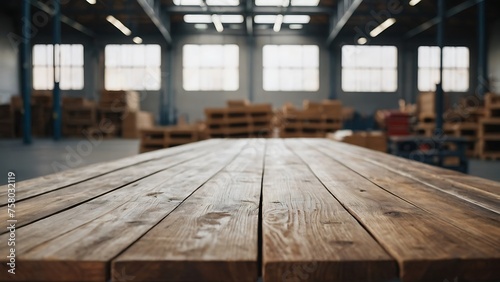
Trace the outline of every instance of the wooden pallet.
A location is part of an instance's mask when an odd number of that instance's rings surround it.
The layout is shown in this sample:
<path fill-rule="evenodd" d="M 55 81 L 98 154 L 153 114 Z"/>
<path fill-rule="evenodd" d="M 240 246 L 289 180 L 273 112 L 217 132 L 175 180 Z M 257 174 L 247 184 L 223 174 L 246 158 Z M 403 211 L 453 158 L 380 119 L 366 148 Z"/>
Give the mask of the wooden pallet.
<path fill-rule="evenodd" d="M 138 92 L 134 91 L 103 91 L 100 98 L 99 103 L 99 108 L 105 110 L 111 110 L 118 111 L 116 110 L 125 111 L 139 111 L 140 107 L 140 96 Z"/>
<path fill-rule="evenodd" d="M 140 148 L 140 152 L 142 153 L 159 149 L 168 148 L 193 142 L 200 140 L 200 129 L 196 126 L 174 126 L 170 127 L 157 127 L 145 129 L 140 130 L 141 137 Z"/>

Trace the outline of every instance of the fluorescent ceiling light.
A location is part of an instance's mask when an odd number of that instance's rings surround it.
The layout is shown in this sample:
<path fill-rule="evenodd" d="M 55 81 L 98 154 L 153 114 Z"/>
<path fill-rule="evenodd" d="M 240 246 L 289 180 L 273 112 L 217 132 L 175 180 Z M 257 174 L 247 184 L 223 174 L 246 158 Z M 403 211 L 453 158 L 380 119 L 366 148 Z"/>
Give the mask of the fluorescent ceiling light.
<path fill-rule="evenodd" d="M 187 23 L 212 23 L 213 21 L 212 16 L 208 15 L 190 14 L 186 14 L 188 15 L 184 15 L 184 21 Z M 218 15 L 218 17 L 221 23 L 243 23 L 245 18 L 241 15 Z"/>
<path fill-rule="evenodd" d="M 284 18 L 283 22 L 287 24 L 306 24 L 310 22 L 310 16 L 308 15 L 285 15 Z"/>
<path fill-rule="evenodd" d="M 310 19 L 310 16 L 306 15 L 285 15 L 283 18 L 283 23 L 288 24 L 305 24 L 309 23 Z M 276 21 L 276 15 L 256 15 L 254 18 L 254 22 L 258 24 L 274 24 Z"/>
<path fill-rule="evenodd" d="M 410 6 L 414 6 L 418 4 L 421 0 L 410 0 L 409 4 Z"/>
<path fill-rule="evenodd" d="M 221 21 L 219 16 L 215 14 L 214 13 L 211 17 L 213 23 L 215 27 L 218 32 L 222 32 L 224 29 Z"/>
<path fill-rule="evenodd" d="M 254 18 L 254 22 L 258 24 L 271 24 L 275 23 L 276 19 L 276 15 L 256 15 Z"/>
<path fill-rule="evenodd" d="M 183 18 L 186 23 L 211 23 L 212 21 L 211 16 L 209 15 L 190 14 L 188 14 L 183 16 Z"/>
<path fill-rule="evenodd" d="M 227 24 L 236 23 L 243 23 L 244 21 L 244 17 L 241 15 L 220 15 L 220 21 L 223 23 L 229 23 Z"/>
<path fill-rule="evenodd" d="M 368 40 L 366 40 L 368 39 L 364 37 L 360 37 L 357 41 L 358 44 L 362 45 L 366 44 Z"/>
<path fill-rule="evenodd" d="M 141 44 L 143 42 L 142 38 L 137 36 L 138 37 L 134 37 L 133 39 L 133 42 L 137 44 Z"/>
<path fill-rule="evenodd" d="M 118 29 L 125 35 L 127 36 L 131 35 L 131 31 L 120 21 L 111 15 L 110 15 L 106 17 L 106 20 L 116 27 Z"/>
<path fill-rule="evenodd" d="M 201 24 L 195 24 L 194 26 L 195 28 L 200 30 L 204 30 L 208 29 L 208 25 L 204 23 L 199 23 Z"/>
<path fill-rule="evenodd" d="M 371 38 L 372 37 L 375 37 L 394 24 L 397 21 L 393 18 L 389 18 L 378 26 L 373 29 L 370 33 Z"/>
<path fill-rule="evenodd" d="M 302 29 L 303 27 L 303 25 L 301 24 L 290 24 L 289 27 L 291 29 L 293 29 L 297 30 L 298 29 Z"/>
<path fill-rule="evenodd" d="M 281 30 L 281 26 L 283 22 L 283 16 L 284 15 L 280 14 L 276 16 L 276 20 L 274 24 L 273 29 L 275 32 L 279 32 Z"/>
<path fill-rule="evenodd" d="M 291 0 L 291 4 L 289 0 L 255 0 L 255 5 L 258 6 L 281 6 L 285 7 L 289 6 L 289 4 L 292 6 L 318 6 L 319 2 L 319 0 Z"/>
<path fill-rule="evenodd" d="M 320 0 L 291 0 L 291 5 L 294 6 L 318 6 Z"/>
<path fill-rule="evenodd" d="M 210 6 L 237 6 L 241 3 L 240 2 L 239 0 L 206 0 L 206 4 Z M 203 1 L 201 0 L 174 0 L 173 3 L 178 6 L 200 6 L 204 5 Z"/>
<path fill-rule="evenodd" d="M 93 5 L 96 4 L 96 0 L 86 0 L 88 3 Z"/>

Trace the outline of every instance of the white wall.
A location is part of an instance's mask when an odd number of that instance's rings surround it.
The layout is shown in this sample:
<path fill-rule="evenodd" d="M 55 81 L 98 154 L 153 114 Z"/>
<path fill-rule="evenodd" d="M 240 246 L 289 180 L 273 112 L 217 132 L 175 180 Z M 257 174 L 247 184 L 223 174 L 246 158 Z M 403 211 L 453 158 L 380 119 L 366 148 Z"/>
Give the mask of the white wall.
<path fill-rule="evenodd" d="M 8 37 L 8 34 L 12 32 L 15 33 L 14 26 L 14 21 L 6 15 L 0 13 L 0 104 L 9 103 L 10 99 L 10 96 L 15 95 L 20 93 L 19 74 L 19 61 L 18 52 L 15 48 L 15 43 L 13 46 Z"/>

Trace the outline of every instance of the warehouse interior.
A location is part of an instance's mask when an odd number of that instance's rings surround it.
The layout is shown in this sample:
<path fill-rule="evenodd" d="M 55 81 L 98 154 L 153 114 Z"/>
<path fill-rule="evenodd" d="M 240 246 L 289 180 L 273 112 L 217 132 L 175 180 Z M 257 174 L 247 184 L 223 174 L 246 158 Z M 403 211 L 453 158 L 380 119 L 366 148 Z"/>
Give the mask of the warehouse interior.
<path fill-rule="evenodd" d="M 9 160 L 2 163 L 2 171 L 17 170 L 21 179 L 27 179 L 67 169 L 138 154 L 146 151 L 142 143 L 146 138 L 167 138 L 166 131 L 179 129 L 183 141 L 153 145 L 148 151 L 210 138 L 267 137 L 330 137 L 366 147 L 366 135 L 383 133 L 383 151 L 390 152 L 390 136 L 401 135 L 439 139 L 435 129 L 440 128 L 446 136 L 467 139 L 466 161 L 459 156 L 450 167 L 460 167 L 460 171 L 498 181 L 500 146 L 496 138 L 482 142 L 482 127 L 492 135 L 499 134 L 497 122 L 482 125 L 481 118 L 495 119 L 500 89 L 500 2 L 491 0 L 408 1 L 404 0 L 261 0 L 249 1 L 227 0 L 59 0 L 3 0 L 0 15 L 0 97 L 2 124 L 0 151 Z M 245 105 L 265 106 L 269 119 L 265 134 L 242 131 L 233 134 L 215 130 L 218 125 L 211 124 L 224 108 L 245 107 Z M 323 108 L 337 109 L 341 124 L 318 131 L 287 131 L 295 112 L 307 115 L 308 109 L 321 108 L 324 100 L 341 103 L 341 109 L 332 104 Z M 101 122 L 107 118 L 102 109 L 117 97 L 131 115 L 119 117 L 120 126 L 106 133 Z M 92 114 L 85 125 L 67 128 L 71 115 Z M 96 128 L 100 146 L 91 146 L 90 153 L 78 154 L 77 149 L 86 146 Z M 403 132 L 391 132 L 387 119 L 400 119 L 403 113 Z M 442 60 L 443 96 L 437 92 Z M 68 162 L 75 151 L 77 161 Z M 491 116 L 487 106 L 493 102 Z M 72 111 L 76 106 L 86 110 Z"/>

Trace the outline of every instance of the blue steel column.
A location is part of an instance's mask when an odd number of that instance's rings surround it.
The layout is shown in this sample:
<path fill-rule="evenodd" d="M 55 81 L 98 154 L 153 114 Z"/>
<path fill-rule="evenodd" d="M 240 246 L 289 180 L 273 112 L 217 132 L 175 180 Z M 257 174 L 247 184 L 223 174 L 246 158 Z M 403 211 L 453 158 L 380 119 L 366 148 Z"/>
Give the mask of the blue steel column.
<path fill-rule="evenodd" d="M 54 76 L 53 99 L 53 137 L 56 141 L 61 139 L 61 117 L 62 119 L 61 111 L 61 107 L 60 86 L 59 86 L 61 74 L 61 55 L 60 57 L 61 49 L 60 47 L 61 43 L 61 13 L 60 0 L 53 0 L 54 7 L 53 26 L 53 51 L 54 55 L 53 58 Z M 56 46 L 60 46 L 57 49 Z"/>
<path fill-rule="evenodd" d="M 248 35 L 247 38 L 247 45 L 248 51 L 247 49 L 248 57 L 248 97 L 249 101 L 253 103 L 255 98 L 254 95 L 254 57 L 255 45 L 254 38 L 252 35 Z"/>
<path fill-rule="evenodd" d="M 478 5 L 478 66 L 478 92 L 477 94 L 482 97 L 488 90 L 487 66 L 486 51 L 486 5 L 485 1 L 481 1 Z"/>
<path fill-rule="evenodd" d="M 337 81 L 336 76 L 335 54 L 334 49 L 332 46 L 327 46 L 329 55 L 329 86 L 330 88 L 329 99 L 333 100 L 337 99 L 336 87 L 336 83 L 335 82 Z"/>
<path fill-rule="evenodd" d="M 436 88 L 435 110 L 436 112 L 436 130 L 435 128 L 436 133 L 441 134 L 443 131 L 443 110 L 444 112 L 443 105 L 444 95 L 442 86 L 443 84 L 443 55 L 444 39 L 445 9 L 444 4 L 444 0 L 438 0 L 438 14 L 439 20 L 437 28 L 437 44 L 439 48 L 440 52 L 440 58 L 439 67 L 440 65 L 439 74 L 439 78 L 440 76 L 439 82 Z"/>
<path fill-rule="evenodd" d="M 23 39 L 21 54 L 22 76 L 21 83 L 22 87 L 23 109 L 22 121 L 23 139 L 24 144 L 31 144 L 32 140 L 31 131 L 31 91 L 32 85 L 31 74 L 32 70 L 31 53 L 30 32 L 31 28 L 31 7 L 30 0 L 23 0 L 23 25 L 22 29 Z"/>
<path fill-rule="evenodd" d="M 173 87 L 173 62 L 172 62 L 174 57 L 173 54 L 173 47 L 169 45 L 167 50 L 168 50 L 167 73 L 168 73 L 167 78 L 167 104 L 166 106 L 167 110 L 166 114 L 167 118 L 167 123 L 171 125 L 176 123 L 175 104 L 173 92 L 174 92 Z"/>

